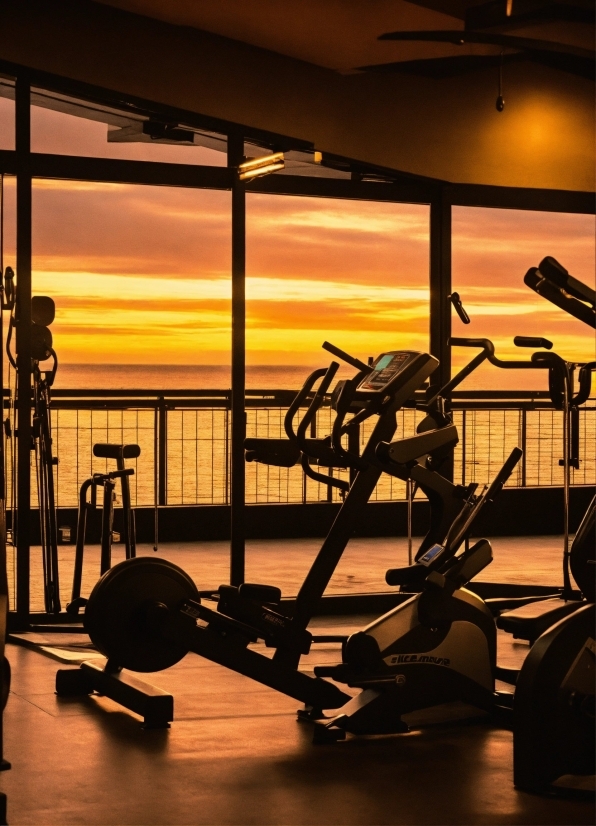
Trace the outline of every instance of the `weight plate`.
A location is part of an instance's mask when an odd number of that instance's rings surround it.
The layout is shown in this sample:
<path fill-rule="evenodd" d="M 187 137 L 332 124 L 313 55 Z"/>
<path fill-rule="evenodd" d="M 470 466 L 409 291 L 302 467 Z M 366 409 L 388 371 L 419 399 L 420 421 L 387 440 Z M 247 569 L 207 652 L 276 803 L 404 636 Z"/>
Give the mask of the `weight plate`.
<path fill-rule="evenodd" d="M 163 559 L 152 557 L 137 557 L 119 563 L 104 574 L 93 589 L 85 609 L 84 626 L 96 648 L 114 664 L 138 672 L 152 672 L 169 668 L 183 658 L 189 650 L 184 641 L 168 639 L 147 622 L 148 609 L 160 603 L 174 612 L 186 599 L 199 600 L 198 592 L 192 579 L 179 567 Z"/>

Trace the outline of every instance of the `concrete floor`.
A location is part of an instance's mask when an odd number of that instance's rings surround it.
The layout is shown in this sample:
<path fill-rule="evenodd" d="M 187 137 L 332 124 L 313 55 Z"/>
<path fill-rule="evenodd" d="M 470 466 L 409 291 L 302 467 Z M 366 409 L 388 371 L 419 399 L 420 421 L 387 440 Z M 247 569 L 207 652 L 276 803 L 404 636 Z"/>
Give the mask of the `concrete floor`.
<path fill-rule="evenodd" d="M 0 776 L 0 789 L 8 794 L 9 824 L 21 824 L 331 824 L 593 824 L 595 807 L 589 802 L 541 798 L 512 788 L 512 734 L 461 706 L 410 716 L 410 734 L 354 738 L 329 746 L 312 746 L 310 726 L 296 722 L 297 702 L 191 654 L 170 670 L 147 676 L 150 682 L 175 694 L 175 721 L 169 731 L 143 731 L 136 717 L 105 698 L 67 699 L 54 696 L 54 681 L 59 662 L 22 646 L 9 645 L 8 653 L 13 669 L 12 691 L 5 713 L 5 754 L 14 767 Z M 500 633 L 500 665 L 520 665 L 529 648 Z M 312 628 L 344 634 L 362 625 L 368 617 L 318 619 Z M 316 663 L 334 663 L 341 657 L 338 644 L 318 645 L 302 665 L 307 672 Z M 380 539 L 372 542 L 352 574 L 362 580 L 368 567 L 376 568 L 385 546 Z M 537 567 L 557 582 L 558 558 L 544 552 L 536 558 Z M 509 555 L 516 571 L 526 567 L 535 552 L 521 555 L 512 548 Z M 187 549 L 166 549 L 160 554 L 182 564 Z M 89 655 L 75 648 L 57 655 L 77 662 Z M 85 638 L 53 635 L 49 644 L 84 642 Z M 279 555 L 258 564 L 264 570 L 279 564 Z M 297 561 L 310 555 L 308 545 L 295 549 Z"/>

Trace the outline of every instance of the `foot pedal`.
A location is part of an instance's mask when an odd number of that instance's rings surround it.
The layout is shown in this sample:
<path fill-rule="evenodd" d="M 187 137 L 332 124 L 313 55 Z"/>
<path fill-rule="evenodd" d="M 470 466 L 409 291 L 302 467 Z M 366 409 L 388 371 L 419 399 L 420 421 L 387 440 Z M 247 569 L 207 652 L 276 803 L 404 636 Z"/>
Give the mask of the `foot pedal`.
<path fill-rule="evenodd" d="M 242 598 L 261 603 L 279 604 L 281 600 L 281 590 L 277 587 L 264 584 L 242 583 L 238 589 L 238 595 Z"/>
<path fill-rule="evenodd" d="M 315 745 L 323 745 L 330 744 L 345 740 L 346 736 L 345 730 L 333 727 L 327 723 L 317 722 L 314 724 L 312 744 Z"/>

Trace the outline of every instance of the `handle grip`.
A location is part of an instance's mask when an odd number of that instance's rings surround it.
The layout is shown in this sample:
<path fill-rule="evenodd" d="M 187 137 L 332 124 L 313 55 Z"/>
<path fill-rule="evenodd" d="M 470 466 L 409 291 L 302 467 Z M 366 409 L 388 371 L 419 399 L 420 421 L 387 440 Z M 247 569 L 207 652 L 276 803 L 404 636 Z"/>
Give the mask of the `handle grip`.
<path fill-rule="evenodd" d="M 449 300 L 450 300 L 457 314 L 462 322 L 466 325 L 470 323 L 470 319 L 462 303 L 459 293 L 455 292 L 449 296 Z"/>
<path fill-rule="evenodd" d="M 329 342 L 325 341 L 322 345 L 322 348 L 354 367 L 360 371 L 369 371 L 370 369 L 368 365 L 356 358 L 351 356 L 347 353 Z"/>
<path fill-rule="evenodd" d="M 549 350 L 553 348 L 553 343 L 549 340 L 542 337 L 538 337 L 516 336 L 513 341 L 515 345 L 519 347 L 538 348 L 543 348 Z"/>
<path fill-rule="evenodd" d="M 596 369 L 596 362 L 590 362 L 580 367 L 578 379 L 579 379 L 579 388 L 578 392 L 571 400 L 571 404 L 574 406 L 578 406 L 584 403 L 588 398 L 590 394 L 592 385 L 592 374 Z"/>
<path fill-rule="evenodd" d="M 298 445 L 301 451 L 305 453 L 305 441 L 307 428 L 313 420 L 323 401 L 325 395 L 339 367 L 338 362 L 332 361 L 325 373 L 310 405 L 306 413 L 300 422 L 296 433 L 296 437 Z"/>

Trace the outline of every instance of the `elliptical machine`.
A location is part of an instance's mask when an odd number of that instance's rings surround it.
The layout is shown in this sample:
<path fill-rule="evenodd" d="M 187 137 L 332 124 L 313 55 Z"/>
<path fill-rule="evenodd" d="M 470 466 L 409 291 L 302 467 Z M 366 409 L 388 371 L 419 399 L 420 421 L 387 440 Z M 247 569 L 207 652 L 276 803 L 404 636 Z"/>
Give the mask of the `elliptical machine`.
<path fill-rule="evenodd" d="M 584 599 L 575 603 L 573 612 L 557 620 L 563 600 L 549 600 L 550 608 L 537 615 L 520 610 L 502 615 L 499 621 L 517 636 L 532 637 L 541 626 L 543 631 L 534 643 L 517 677 L 515 692 L 513 724 L 514 742 L 514 782 L 517 788 L 548 795 L 595 794 L 595 682 L 596 663 L 595 622 L 596 497 L 594 496 L 576 533 L 568 555 L 571 573 Z M 575 279 L 554 258 L 548 257 L 540 262 L 539 268 L 529 269 L 524 280 L 527 285 L 574 317 L 596 328 L 596 294 L 592 289 Z M 587 398 L 590 388 L 590 372 L 594 367 L 593 362 L 580 370 L 580 392 Z M 569 470 L 569 443 L 564 456 L 566 474 Z M 578 405 L 577 395 L 571 403 Z"/>

